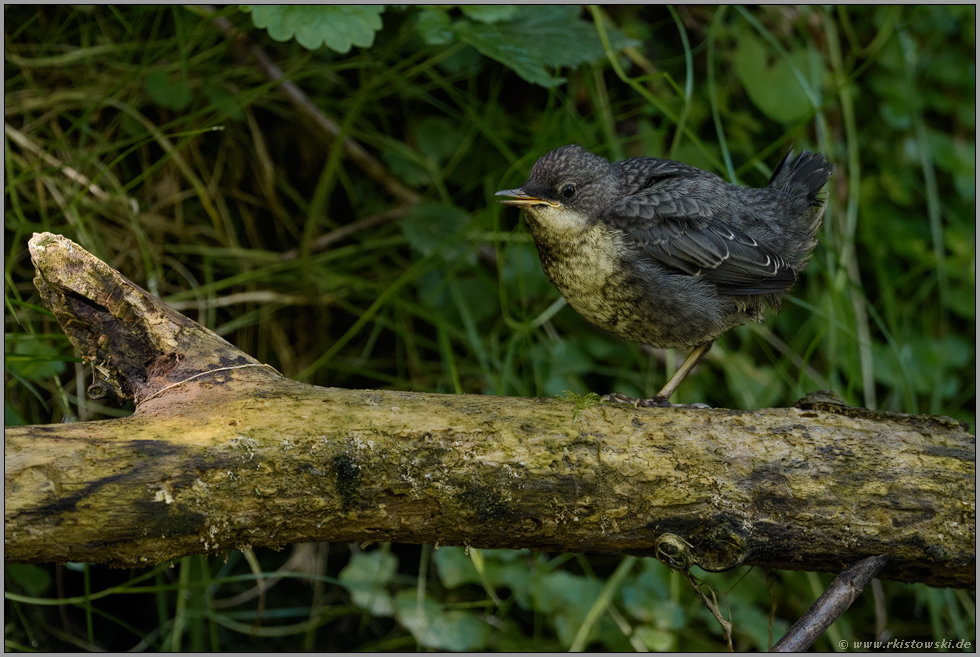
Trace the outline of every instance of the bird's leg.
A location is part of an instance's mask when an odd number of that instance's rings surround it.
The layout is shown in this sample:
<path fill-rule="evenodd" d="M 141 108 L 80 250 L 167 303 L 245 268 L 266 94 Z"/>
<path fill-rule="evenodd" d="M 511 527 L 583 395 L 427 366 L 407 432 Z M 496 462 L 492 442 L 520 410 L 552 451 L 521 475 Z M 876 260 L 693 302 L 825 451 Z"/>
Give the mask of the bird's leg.
<path fill-rule="evenodd" d="M 669 402 L 669 398 L 675 391 L 683 380 L 711 348 L 713 341 L 697 346 L 688 356 L 673 376 L 655 397 L 648 399 L 633 399 L 619 393 L 613 393 L 603 396 L 602 401 L 622 403 L 629 403 L 636 407 L 670 407 L 674 406 L 683 407 L 708 408 L 705 404 L 674 405 Z"/>
<path fill-rule="evenodd" d="M 695 348 L 688 356 L 673 376 L 656 396 L 657 399 L 669 400 L 669 399 L 683 380 L 700 361 L 710 349 L 713 344 L 712 340 Z"/>

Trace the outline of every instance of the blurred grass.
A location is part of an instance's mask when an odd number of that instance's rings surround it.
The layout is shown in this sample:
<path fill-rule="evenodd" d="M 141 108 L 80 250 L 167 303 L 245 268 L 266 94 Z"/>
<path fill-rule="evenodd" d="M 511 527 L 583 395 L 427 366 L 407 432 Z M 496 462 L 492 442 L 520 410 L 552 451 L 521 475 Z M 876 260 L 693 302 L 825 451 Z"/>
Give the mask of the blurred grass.
<path fill-rule="evenodd" d="M 653 395 L 685 354 L 645 349 L 598 332 L 568 307 L 543 275 L 529 233 L 517 214 L 492 202 L 492 192 L 521 184 L 535 159 L 554 147 L 575 142 L 608 157 L 664 155 L 760 186 L 787 147 L 818 149 L 839 165 L 831 185 L 820 248 L 777 319 L 727 333 L 674 399 L 742 409 L 789 404 L 813 389 L 832 387 L 852 403 L 911 413 L 938 413 L 975 423 L 975 7 L 962 6 L 800 8 L 622 7 L 584 11 L 608 57 L 558 71 L 568 82 L 548 88 L 530 83 L 461 40 L 430 36 L 444 9 L 388 9 L 372 46 L 341 53 L 272 40 L 235 7 L 220 10 L 333 120 L 422 202 L 406 207 L 332 145 L 199 7 L 13 6 L 5 7 L 5 425 L 96 419 L 127 413 L 84 399 L 91 378 L 36 295 L 26 242 L 34 231 L 64 233 L 138 283 L 284 374 L 319 385 L 501 395 L 555 395 L 565 391 Z M 7 649 L 403 649 L 411 646 L 478 649 L 463 639 L 480 636 L 488 649 L 567 649 L 590 610 L 591 633 L 578 644 L 609 649 L 720 649 L 719 628 L 686 584 L 657 562 L 642 559 L 618 591 L 603 587 L 619 559 L 491 552 L 479 580 L 445 580 L 460 563 L 410 545 L 384 548 L 395 565 L 379 588 L 390 610 L 362 606 L 341 574 L 361 551 L 308 545 L 285 555 L 232 553 L 227 560 L 192 557 L 136 575 L 90 566 L 7 567 Z M 879 625 L 896 638 L 975 638 L 974 594 L 885 582 L 877 610 L 869 592 L 836 624 L 842 638 L 863 638 Z M 763 572 L 743 570 L 705 577 L 730 603 L 737 649 L 765 649 L 770 603 Z M 794 621 L 830 579 L 825 575 L 779 572 L 773 584 L 777 625 Z M 506 19 L 451 10 L 449 19 L 506 28 Z M 92 595 L 57 610 L 38 598 L 82 594 L 90 575 Z M 432 609 L 444 639 L 433 638 L 410 609 Z M 247 592 L 258 580 L 269 584 L 233 610 L 218 599 Z M 299 575 L 270 580 L 286 564 Z M 636 42 L 623 48 L 618 28 Z M 581 596 L 561 605 L 563 590 Z"/>

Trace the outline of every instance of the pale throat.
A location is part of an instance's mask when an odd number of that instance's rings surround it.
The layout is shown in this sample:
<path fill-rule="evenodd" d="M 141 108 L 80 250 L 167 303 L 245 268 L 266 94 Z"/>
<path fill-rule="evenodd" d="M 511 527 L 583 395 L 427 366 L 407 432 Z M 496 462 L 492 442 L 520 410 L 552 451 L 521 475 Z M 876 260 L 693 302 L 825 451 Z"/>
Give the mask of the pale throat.
<path fill-rule="evenodd" d="M 549 205 L 538 205 L 523 208 L 529 219 L 529 223 L 537 238 L 537 233 L 543 233 L 552 238 L 560 236 L 565 239 L 577 237 L 589 228 L 590 223 L 587 217 L 569 208 L 560 206 L 556 207 Z"/>

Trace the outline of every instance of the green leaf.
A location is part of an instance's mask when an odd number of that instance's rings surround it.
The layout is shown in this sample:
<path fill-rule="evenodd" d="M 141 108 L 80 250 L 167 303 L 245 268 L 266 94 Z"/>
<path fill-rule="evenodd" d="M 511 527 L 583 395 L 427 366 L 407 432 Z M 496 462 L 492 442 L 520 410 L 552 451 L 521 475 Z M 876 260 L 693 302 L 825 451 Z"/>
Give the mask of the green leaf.
<path fill-rule="evenodd" d="M 430 202 L 423 202 L 415 205 L 406 217 L 400 222 L 400 226 L 410 246 L 423 255 L 431 255 L 439 249 L 447 260 L 454 260 L 465 252 L 467 246 L 460 240 L 451 238 L 470 223 L 470 216 L 458 208 L 440 203 Z"/>
<path fill-rule="evenodd" d="M 759 607 L 737 597 L 730 596 L 731 617 L 737 620 L 737 630 L 740 635 L 750 637 L 757 651 L 764 652 L 769 651 L 769 615 L 761 611 Z M 775 618 L 773 624 L 772 637 L 779 637 L 785 634 L 789 624 L 783 619 Z"/>
<path fill-rule="evenodd" d="M 538 612 L 551 616 L 559 640 L 564 648 L 570 647 L 591 608 L 595 604 L 604 585 L 602 580 L 575 575 L 565 571 L 555 571 L 541 577 L 535 591 L 535 600 Z M 614 651 L 628 650 L 630 647 L 622 632 L 608 615 L 604 615 L 591 628 L 588 642 L 597 641 L 601 643 L 608 649 Z"/>
<path fill-rule="evenodd" d="M 928 134 L 929 146 L 932 152 L 937 167 L 954 175 L 954 183 L 963 198 L 971 202 L 975 199 L 976 163 L 976 148 L 975 141 L 958 136 L 954 139 L 950 134 L 933 129 L 929 129 Z"/>
<path fill-rule="evenodd" d="M 893 388 L 903 389 L 907 386 L 917 393 L 929 393 L 938 388 L 941 398 L 948 398 L 958 393 L 958 379 L 950 377 L 936 378 L 942 372 L 965 367 L 974 356 L 974 346 L 957 335 L 950 335 L 940 340 L 926 337 L 914 337 L 898 345 L 897 354 L 889 345 L 874 343 L 871 347 L 875 362 L 875 379 Z"/>
<path fill-rule="evenodd" d="M 522 45 L 510 42 L 497 25 L 482 25 L 461 21 L 455 24 L 454 29 L 460 40 L 472 46 L 485 56 L 495 60 L 511 69 L 528 82 L 549 88 L 557 86 L 564 82 L 565 78 L 555 77 L 546 72 L 541 61 L 536 58 Z"/>
<path fill-rule="evenodd" d="M 417 163 L 407 158 L 403 153 L 393 149 L 383 149 L 382 156 L 388 169 L 399 178 L 406 183 L 414 187 L 419 187 L 430 182 L 430 176 L 428 171 Z"/>
<path fill-rule="evenodd" d="M 157 104 L 177 111 L 185 109 L 191 103 L 192 95 L 188 82 L 182 77 L 174 79 L 165 71 L 161 69 L 157 69 L 150 72 L 146 77 L 145 86 L 150 96 Z"/>
<path fill-rule="evenodd" d="M 508 37 L 525 43 L 530 53 L 545 65 L 560 67 L 576 67 L 580 64 L 598 62 L 606 57 L 605 51 L 594 24 L 581 18 L 582 8 L 575 5 L 548 5 L 544 6 L 525 6 L 506 24 L 501 26 Z M 627 47 L 639 46 L 639 42 L 628 37 L 621 31 L 615 28 L 606 28 L 611 49 L 615 52 Z"/>
<path fill-rule="evenodd" d="M 542 577 L 536 596 L 536 601 L 541 612 L 552 616 L 552 621 L 561 645 L 565 648 L 570 647 L 590 608 L 598 597 L 603 585 L 602 581 L 590 579 L 563 571 L 557 571 Z M 623 634 L 613 627 L 606 617 L 594 625 L 589 635 L 591 640 L 598 638 L 605 641 L 609 630 L 613 629 L 621 638 Z"/>
<path fill-rule="evenodd" d="M 466 584 L 479 583 L 480 578 L 472 561 L 461 547 L 444 547 L 435 551 L 434 558 L 442 585 L 448 589 L 453 589 Z"/>
<path fill-rule="evenodd" d="M 490 24 L 479 24 L 464 20 L 456 22 L 454 29 L 460 39 L 485 55 L 512 69 L 528 82 L 546 87 L 555 87 L 566 80 L 552 75 L 544 67 L 575 67 L 583 63 L 599 61 L 605 57 L 604 49 L 593 24 L 581 19 L 581 8 L 576 6 L 547 5 L 547 6 L 521 7 L 509 21 Z M 638 44 L 616 29 L 609 29 L 610 46 L 615 50 Z"/>
<path fill-rule="evenodd" d="M 567 612 L 584 618 L 593 603 L 601 591 L 603 585 L 600 581 L 573 574 L 566 571 L 557 570 L 542 577 L 540 585 L 540 596 L 538 600 L 541 612 L 548 614 L 560 612 Z"/>
<path fill-rule="evenodd" d="M 287 41 L 294 38 L 305 48 L 313 50 L 323 45 L 342 54 L 349 52 L 352 46 L 368 47 L 373 44 L 376 32 L 382 28 L 381 14 L 385 11 L 385 5 L 242 5 L 241 10 L 251 13 L 253 23 L 256 27 L 266 29 L 271 37 L 278 41 Z"/>
<path fill-rule="evenodd" d="M 635 628 L 634 635 L 645 645 L 647 649 L 653 652 L 671 652 L 676 651 L 676 633 L 665 631 L 647 626 L 642 625 Z"/>
<path fill-rule="evenodd" d="M 425 116 L 417 125 L 414 131 L 419 150 L 428 158 L 438 163 L 455 153 L 462 139 L 460 124 L 442 116 Z"/>
<path fill-rule="evenodd" d="M 422 300 L 426 305 L 439 311 L 446 320 L 458 326 L 463 326 L 462 311 L 466 311 L 477 325 L 484 321 L 499 318 L 499 295 L 496 282 L 481 272 L 476 276 L 461 276 L 457 273 L 450 273 L 440 267 L 424 274 L 418 278 L 417 285 Z M 466 306 L 463 310 L 458 305 L 456 295 L 447 284 L 451 275 L 458 288 L 458 292 Z"/>
<path fill-rule="evenodd" d="M 475 76 L 479 71 L 484 62 L 484 58 L 479 51 L 470 46 L 466 46 L 453 54 L 449 57 L 440 61 L 438 67 L 442 72 L 452 75 L 456 75 L 464 73 L 468 73 Z"/>
<path fill-rule="evenodd" d="M 202 87 L 202 91 L 204 95 L 208 100 L 213 108 L 232 119 L 239 120 L 243 119 L 244 115 L 234 95 L 220 86 L 212 84 L 207 84 Z"/>
<path fill-rule="evenodd" d="M 35 381 L 62 374 L 65 370 L 65 355 L 46 341 L 27 334 L 14 336 L 5 336 L 8 345 L 12 346 L 12 351 L 5 353 L 5 367 L 18 374 L 26 380 Z"/>
<path fill-rule="evenodd" d="M 400 592 L 396 597 L 397 618 L 402 625 L 410 631 L 420 646 L 431 649 L 464 652 L 484 649 L 489 631 L 489 627 L 470 612 L 456 610 L 444 611 L 439 603 L 426 595 L 420 603 L 415 590 L 406 590 Z"/>
<path fill-rule="evenodd" d="M 489 24 L 507 20 L 513 17 L 518 10 L 519 5 L 460 5 L 459 7 L 464 15 L 480 22 Z"/>
<path fill-rule="evenodd" d="M 805 50 L 797 50 L 789 53 L 789 60 L 779 57 L 770 62 L 765 45 L 753 32 L 743 30 L 738 33 L 738 44 L 732 64 L 739 80 L 753 103 L 771 119 L 784 123 L 792 123 L 805 117 L 811 109 L 811 103 L 803 87 L 793 71 L 793 67 L 806 72 L 810 67 L 810 60 Z"/>
<path fill-rule="evenodd" d="M 5 399 L 4 410 L 4 427 L 15 426 L 20 426 L 26 424 L 24 419 Z"/>
<path fill-rule="evenodd" d="M 392 580 L 397 568 L 397 560 L 395 556 L 379 551 L 354 554 L 349 563 L 339 574 L 340 583 L 349 591 L 353 604 L 368 611 L 374 616 L 392 616 L 394 612 L 394 604 L 385 587 Z"/>
<path fill-rule="evenodd" d="M 41 595 L 50 588 L 51 580 L 49 572 L 40 566 L 19 564 L 10 564 L 5 567 L 6 574 L 10 581 L 21 587 L 28 596 L 36 597 Z"/>
<path fill-rule="evenodd" d="M 509 589 L 522 609 L 530 610 L 532 605 L 531 600 L 532 580 L 528 576 L 528 567 L 519 559 L 529 553 L 527 550 L 482 550 L 487 581 L 496 588 L 505 587 Z M 441 583 L 448 589 L 454 589 L 467 584 L 482 585 L 481 578 L 472 560 L 462 548 L 446 547 L 435 552 L 435 559 Z"/>
<path fill-rule="evenodd" d="M 533 354 L 545 373 L 544 394 L 550 396 L 557 396 L 567 390 L 578 387 L 576 377 L 590 371 L 593 366 L 592 360 L 588 357 L 577 343 L 570 340 L 549 340 L 535 345 L 532 349 Z"/>
<path fill-rule="evenodd" d="M 427 7 L 418 14 L 416 26 L 426 45 L 446 45 L 452 42 L 454 37 L 449 16 L 446 12 L 436 7 Z"/>
<path fill-rule="evenodd" d="M 765 408 L 774 404 L 784 392 L 785 383 L 773 376 L 770 369 L 761 365 L 746 353 L 735 351 L 723 351 L 719 362 L 724 373 L 727 383 L 732 391 L 737 397 L 741 406 L 747 408 Z M 747 333 L 750 329 L 741 326 L 741 333 Z"/>
<path fill-rule="evenodd" d="M 682 608 L 670 598 L 670 589 L 667 579 L 670 575 L 666 567 L 657 562 L 647 565 L 644 572 L 637 578 L 623 586 L 620 593 L 624 607 L 635 619 L 652 624 L 657 630 L 674 630 L 684 628 L 685 618 Z M 648 647 L 653 648 L 648 642 Z"/>

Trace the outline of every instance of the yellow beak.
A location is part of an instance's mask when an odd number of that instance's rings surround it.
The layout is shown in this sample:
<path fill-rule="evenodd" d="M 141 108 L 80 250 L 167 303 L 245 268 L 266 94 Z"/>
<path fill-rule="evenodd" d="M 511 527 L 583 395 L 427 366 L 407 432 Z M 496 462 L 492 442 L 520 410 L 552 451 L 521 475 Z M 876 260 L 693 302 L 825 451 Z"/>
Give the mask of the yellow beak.
<path fill-rule="evenodd" d="M 511 197 L 502 199 L 498 198 L 497 202 L 504 204 L 523 207 L 527 206 L 542 205 L 549 205 L 556 208 L 560 205 L 556 202 L 542 199 L 527 194 L 521 189 L 514 189 L 512 190 L 503 190 L 495 193 L 495 197 Z"/>

